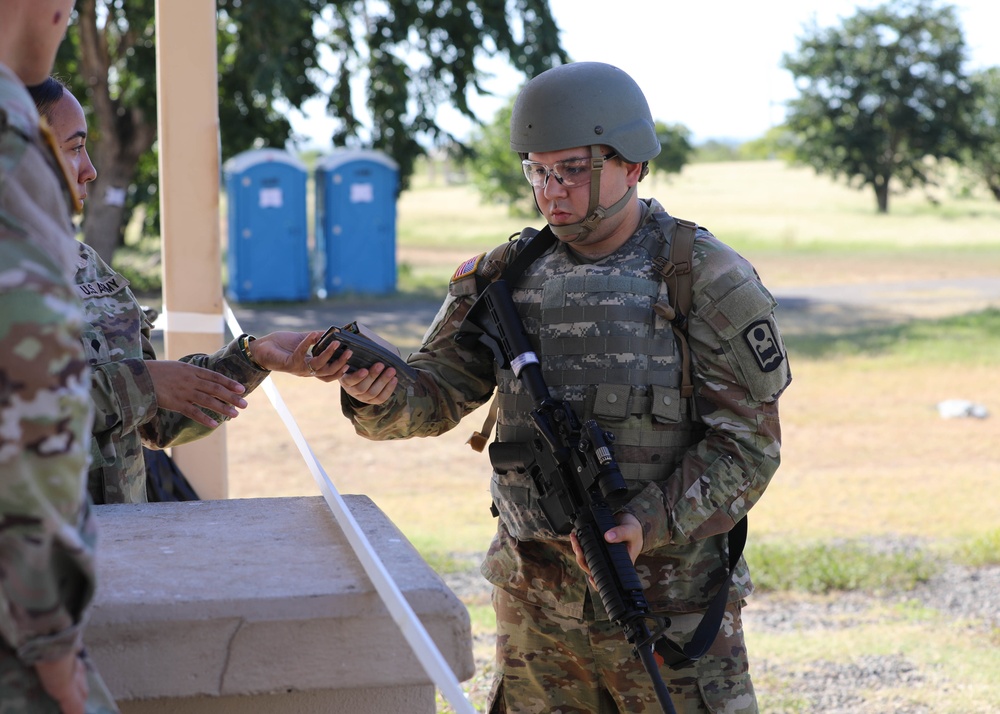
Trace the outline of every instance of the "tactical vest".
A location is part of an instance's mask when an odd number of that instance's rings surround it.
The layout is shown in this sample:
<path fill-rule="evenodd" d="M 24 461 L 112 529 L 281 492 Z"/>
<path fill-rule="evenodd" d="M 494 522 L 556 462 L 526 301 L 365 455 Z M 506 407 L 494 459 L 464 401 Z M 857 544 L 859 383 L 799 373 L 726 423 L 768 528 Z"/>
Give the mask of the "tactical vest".
<path fill-rule="evenodd" d="M 671 246 L 665 234 L 674 235 L 675 219 L 660 213 L 656 220 L 646 221 L 632 238 L 612 256 L 592 264 L 576 264 L 568 251 L 558 246 L 532 262 L 512 284 L 513 298 L 541 363 L 544 378 L 553 396 L 569 403 L 581 420 L 592 418 L 613 435 L 616 459 L 629 486 L 629 499 L 649 482 L 666 480 L 690 446 L 702 438 L 705 428 L 695 417 L 691 389 L 684 386 L 686 347 L 665 307 L 674 304 L 663 271 L 663 259 Z M 521 540 L 556 540 L 536 502 L 537 495 L 528 474 L 494 467 L 491 489 L 495 507 L 512 535 Z M 536 437 L 530 415 L 533 402 L 511 370 L 497 369 L 497 439 L 501 442 L 525 442 Z M 693 234 L 693 224 L 684 224 Z"/>

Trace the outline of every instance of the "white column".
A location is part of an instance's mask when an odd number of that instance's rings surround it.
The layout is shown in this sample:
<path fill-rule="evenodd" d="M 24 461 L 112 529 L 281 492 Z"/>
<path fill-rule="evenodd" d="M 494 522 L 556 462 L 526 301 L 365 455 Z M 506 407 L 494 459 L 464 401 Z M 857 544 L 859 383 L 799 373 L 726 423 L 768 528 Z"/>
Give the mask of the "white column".
<path fill-rule="evenodd" d="M 222 303 L 219 194 L 220 155 L 217 81 L 216 0 L 156 0 L 156 24 L 159 164 L 163 283 L 163 307 L 166 312 L 165 357 L 171 359 L 198 352 L 212 353 L 224 345 Z M 208 499 L 226 498 L 228 492 L 224 425 L 209 437 L 172 450 L 175 459 L 201 497 Z"/>

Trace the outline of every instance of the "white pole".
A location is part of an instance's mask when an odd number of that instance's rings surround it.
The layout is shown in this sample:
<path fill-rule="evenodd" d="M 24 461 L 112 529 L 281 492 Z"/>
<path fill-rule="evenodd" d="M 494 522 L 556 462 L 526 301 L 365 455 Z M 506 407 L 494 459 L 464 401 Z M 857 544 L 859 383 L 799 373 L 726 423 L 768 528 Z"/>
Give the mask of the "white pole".
<path fill-rule="evenodd" d="M 222 301 L 219 195 L 220 153 L 218 107 L 216 29 L 216 5 L 214 0 L 155 0 L 157 64 L 158 129 L 163 290 L 165 357 L 172 360 L 193 353 L 213 353 L 224 344 Z M 206 438 L 171 450 L 173 456 L 202 499 L 226 498 L 228 494 L 225 425 Z"/>

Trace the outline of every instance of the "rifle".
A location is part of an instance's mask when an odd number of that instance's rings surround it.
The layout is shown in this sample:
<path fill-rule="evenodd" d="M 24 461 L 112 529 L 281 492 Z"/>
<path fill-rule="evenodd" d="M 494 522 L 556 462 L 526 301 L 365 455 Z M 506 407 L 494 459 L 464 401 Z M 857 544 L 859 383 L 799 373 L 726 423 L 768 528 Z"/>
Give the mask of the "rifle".
<path fill-rule="evenodd" d="M 603 534 L 617 525 L 609 502 L 624 497 L 628 490 L 613 453 L 613 434 L 602 430 L 594 419 L 582 424 L 570 405 L 552 397 L 544 380 L 537 355 L 533 351 L 505 280 L 499 279 L 487 286 L 473 305 L 458 337 L 462 343 L 477 341 L 489 347 L 499 367 L 512 369 L 533 400 L 532 418 L 538 437 L 526 445 L 492 442 L 490 456 L 495 468 L 528 472 L 534 483 L 543 513 L 554 532 L 563 535 L 575 532 L 598 591 L 611 620 L 621 627 L 634 652 L 650 676 L 664 714 L 676 713 L 658 668 L 653 648 L 670 621 L 651 616 L 640 580 L 624 543 L 607 543 Z M 646 620 L 655 620 L 659 630 L 651 632 Z"/>

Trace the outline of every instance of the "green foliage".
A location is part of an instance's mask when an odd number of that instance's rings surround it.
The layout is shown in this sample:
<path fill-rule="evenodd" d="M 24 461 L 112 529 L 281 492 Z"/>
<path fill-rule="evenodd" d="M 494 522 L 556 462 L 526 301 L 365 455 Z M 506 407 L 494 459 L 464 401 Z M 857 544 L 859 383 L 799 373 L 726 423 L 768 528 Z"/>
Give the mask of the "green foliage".
<path fill-rule="evenodd" d="M 979 89 L 975 103 L 970 114 L 969 121 L 975 140 L 975 146 L 963 149 L 961 153 L 963 164 L 985 182 L 993 196 L 1000 202 L 1000 67 L 994 67 L 974 75 L 973 81 Z"/>
<path fill-rule="evenodd" d="M 736 161 L 740 159 L 740 150 L 737 142 L 714 139 L 710 139 L 696 146 L 693 157 L 693 161 L 701 163 Z"/>
<path fill-rule="evenodd" d="M 506 56 L 514 67 L 529 77 L 568 59 L 559 44 L 557 29 L 546 0 L 473 0 L 466 2 L 414 2 L 407 0 L 395 0 L 378 5 L 356 2 L 325 3 L 330 10 L 322 16 L 329 27 L 322 41 L 333 57 L 335 86 L 329 96 L 329 112 L 340 120 L 332 138 L 334 145 L 366 144 L 384 152 L 397 161 L 405 188 L 416 158 L 424 152 L 415 138 L 423 134 L 439 145 L 454 142 L 455 138 L 440 128 L 435 120 L 438 106 L 451 102 L 463 115 L 476 119 L 468 104 L 469 91 L 483 92 L 483 74 L 474 63 L 479 56 L 495 53 Z M 372 117 L 367 140 L 352 107 L 364 102 Z M 365 77 L 365 97 L 356 97 L 355 78 Z"/>
<path fill-rule="evenodd" d="M 283 147 L 292 132 L 285 110 L 287 104 L 296 107 L 321 92 L 315 81 L 323 74 L 317 70 L 321 43 L 313 34 L 313 22 L 327 3 L 317 0 L 298 0 L 277 3 L 249 0 L 218 0 L 218 71 L 219 115 L 223 161 L 244 150 L 266 146 Z"/>
<path fill-rule="evenodd" d="M 135 244 L 124 246 L 115 253 L 113 263 L 114 269 L 128 280 L 130 287 L 136 295 L 143 295 L 160 294 L 162 286 L 162 280 L 160 242 L 158 237 L 144 237 Z"/>
<path fill-rule="evenodd" d="M 762 137 L 745 142 L 739 146 L 738 152 L 740 160 L 771 160 L 778 159 L 788 162 L 794 161 L 796 148 L 796 136 L 786 125 L 771 127 Z"/>
<path fill-rule="evenodd" d="M 475 120 L 467 102 L 471 92 L 483 93 L 484 72 L 475 66 L 478 58 L 500 54 L 528 77 L 566 60 L 547 0 L 471 0 L 462 3 L 397 0 L 374 4 L 351 0 L 287 0 L 218 0 L 218 81 L 222 160 L 248 149 L 266 146 L 283 147 L 292 136 L 287 110 L 322 94 L 320 87 L 333 79 L 327 110 L 338 119 L 331 141 L 333 146 L 378 149 L 396 160 L 405 188 L 417 157 L 425 151 L 418 139 L 443 145 L 455 141 L 436 124 L 437 108 L 448 103 Z M 120 222 L 124 226 L 137 206 L 156 201 L 156 98 L 154 0 L 80 0 L 56 66 L 90 114 L 91 149 L 100 176 L 113 177 L 115 185 L 129 185 L 127 209 Z M 117 140 L 115 151 L 101 153 L 101 142 L 112 134 Z M 155 206 L 144 214 L 150 222 L 158 220 Z M 361 119 L 357 108 L 364 106 L 371 119 Z M 321 53 L 327 68 L 320 68 Z"/>
<path fill-rule="evenodd" d="M 937 568 L 926 555 L 918 552 L 877 553 L 859 542 L 840 543 L 782 544 L 748 544 L 745 557 L 751 569 L 756 586 L 763 591 L 796 591 L 814 593 L 827 593 L 835 591 L 859 591 L 874 592 L 913 589 L 917 584 L 928 581 Z"/>
<path fill-rule="evenodd" d="M 879 212 L 887 212 L 891 180 L 906 189 L 931 182 L 924 159 L 953 157 L 972 140 L 965 121 L 976 92 L 964 71 L 965 42 L 953 5 L 936 6 L 931 0 L 895 0 L 871 9 L 860 9 L 841 26 L 823 29 L 813 25 L 799 41 L 798 53 L 783 56 L 783 66 L 794 75 L 801 96 L 791 101 L 787 125 L 798 135 L 797 158 L 817 171 L 843 177 L 860 187 L 873 187 Z"/>
<path fill-rule="evenodd" d="M 679 173 L 690 158 L 694 150 L 690 142 L 691 132 L 687 127 L 681 124 L 667 124 L 656 120 L 655 125 L 655 132 L 661 145 L 661 152 L 650 161 L 650 170 L 663 174 Z"/>
<path fill-rule="evenodd" d="M 492 121 L 476 130 L 470 143 L 472 157 L 468 163 L 470 177 L 485 203 L 507 205 L 510 215 L 528 217 L 534 213 L 531 190 L 519 166 L 520 158 L 510 149 L 510 123 L 515 97 L 511 97 L 507 103 L 499 109 Z"/>

